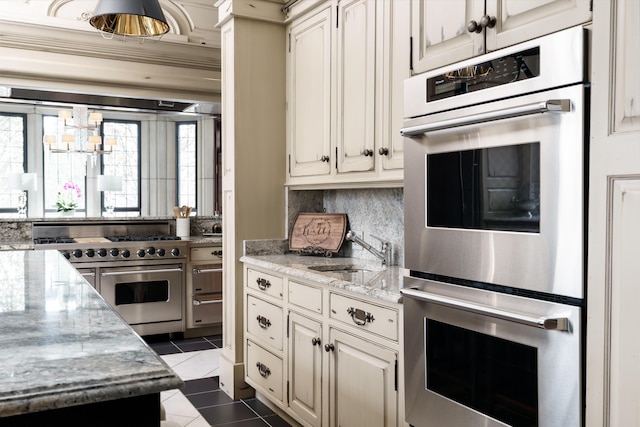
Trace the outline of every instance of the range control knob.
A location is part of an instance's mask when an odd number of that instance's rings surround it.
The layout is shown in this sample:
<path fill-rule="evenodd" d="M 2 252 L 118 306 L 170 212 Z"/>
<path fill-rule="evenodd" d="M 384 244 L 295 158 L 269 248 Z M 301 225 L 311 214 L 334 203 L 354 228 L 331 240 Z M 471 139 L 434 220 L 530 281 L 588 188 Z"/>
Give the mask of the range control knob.
<path fill-rule="evenodd" d="M 73 250 L 72 254 L 75 258 L 79 258 L 82 257 L 82 250 L 76 249 L 77 250 Z"/>
<path fill-rule="evenodd" d="M 122 257 L 125 258 L 129 258 L 130 256 L 130 251 L 127 249 L 123 249 L 121 252 Z"/>
<path fill-rule="evenodd" d="M 107 254 L 107 250 L 103 248 L 102 248 L 98 250 L 97 253 L 99 257 L 105 257 Z"/>
<path fill-rule="evenodd" d="M 71 256 L 69 252 L 65 251 L 63 253 L 62 251 L 62 255 L 67 259 L 70 259 Z"/>
<path fill-rule="evenodd" d="M 87 251 L 85 253 L 86 256 L 91 258 L 94 257 L 95 253 L 94 249 L 87 249 Z"/>
<path fill-rule="evenodd" d="M 119 254 L 119 250 L 116 248 L 112 248 L 111 250 L 110 248 L 109 254 L 113 257 L 117 257 Z"/>
<path fill-rule="evenodd" d="M 149 247 L 148 249 L 147 247 L 146 253 L 150 255 L 154 255 L 156 251 L 157 250 L 153 247 Z"/>
<path fill-rule="evenodd" d="M 159 248 L 157 251 L 157 255 L 161 257 L 165 256 L 165 249 L 163 248 Z"/>
<path fill-rule="evenodd" d="M 138 249 L 136 253 L 137 253 L 137 256 L 142 258 L 143 257 L 146 255 L 146 251 L 143 249 Z"/>
<path fill-rule="evenodd" d="M 179 256 L 180 254 L 180 250 L 178 248 L 175 248 L 171 249 L 171 254 L 174 256 Z"/>

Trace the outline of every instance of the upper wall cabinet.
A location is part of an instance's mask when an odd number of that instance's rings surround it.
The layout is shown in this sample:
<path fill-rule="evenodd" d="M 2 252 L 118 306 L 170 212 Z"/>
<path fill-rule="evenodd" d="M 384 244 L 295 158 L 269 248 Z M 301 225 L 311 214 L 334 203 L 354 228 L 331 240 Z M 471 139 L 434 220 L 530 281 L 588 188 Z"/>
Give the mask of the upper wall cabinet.
<path fill-rule="evenodd" d="M 587 22 L 591 20 L 591 0 L 412 0 L 412 68 L 414 74 L 420 73 L 491 51 Z"/>
<path fill-rule="evenodd" d="M 287 184 L 296 188 L 323 188 L 381 186 L 397 186 L 402 184 L 403 142 L 399 132 L 402 120 L 402 83 L 409 75 L 409 41 L 410 1 L 392 2 L 372 0 L 341 0 L 323 2 L 320 6 L 293 19 L 288 27 L 289 39 L 287 66 L 287 131 L 288 163 Z"/>

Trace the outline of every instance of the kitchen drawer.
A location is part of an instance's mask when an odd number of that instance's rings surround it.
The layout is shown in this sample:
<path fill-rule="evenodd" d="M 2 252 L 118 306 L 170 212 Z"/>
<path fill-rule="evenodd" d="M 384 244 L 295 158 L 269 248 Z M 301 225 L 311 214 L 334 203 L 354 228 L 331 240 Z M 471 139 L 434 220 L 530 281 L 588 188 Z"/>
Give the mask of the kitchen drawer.
<path fill-rule="evenodd" d="M 289 303 L 306 309 L 318 314 L 322 314 L 322 289 L 292 281 L 289 281 L 288 287 L 289 297 Z"/>
<path fill-rule="evenodd" d="M 210 324 L 222 323 L 222 293 L 216 294 L 192 296 L 192 326 L 200 326 Z"/>
<path fill-rule="evenodd" d="M 269 345 L 278 350 L 283 350 L 283 312 L 282 308 L 259 299 L 247 294 L 247 314 L 246 327 L 248 332 L 253 335 L 264 343 Z"/>
<path fill-rule="evenodd" d="M 246 375 L 264 390 L 266 394 L 280 402 L 283 402 L 283 363 L 282 359 L 276 356 L 250 340 L 247 340 L 247 356 Z"/>
<path fill-rule="evenodd" d="M 397 309 L 388 308 L 376 305 L 363 301 L 332 293 L 330 296 L 330 317 L 341 322 L 395 341 L 398 341 L 398 324 L 399 314 Z"/>
<path fill-rule="evenodd" d="M 218 293 L 222 292 L 222 264 L 216 263 L 214 264 L 207 264 L 191 266 L 191 273 L 192 293 Z"/>
<path fill-rule="evenodd" d="M 279 299 L 282 299 L 283 293 L 283 278 L 254 270 L 248 268 L 247 273 L 247 286 L 252 289 L 259 291 Z"/>
<path fill-rule="evenodd" d="M 207 261 L 222 262 L 222 250 L 221 246 L 215 246 L 213 247 L 198 247 L 190 249 L 190 261 Z"/>

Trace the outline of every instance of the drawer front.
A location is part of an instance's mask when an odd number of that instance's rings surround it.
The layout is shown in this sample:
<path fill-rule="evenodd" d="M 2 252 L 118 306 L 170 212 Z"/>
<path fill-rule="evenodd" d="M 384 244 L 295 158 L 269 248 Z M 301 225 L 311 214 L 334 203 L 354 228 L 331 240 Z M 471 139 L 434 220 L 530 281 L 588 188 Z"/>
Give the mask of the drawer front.
<path fill-rule="evenodd" d="M 270 396 L 280 402 L 283 402 L 283 363 L 282 359 L 274 355 L 248 339 L 247 344 L 247 363 L 246 368 L 247 376 L 257 384 Z"/>
<path fill-rule="evenodd" d="M 199 293 L 218 293 L 222 292 L 222 264 L 207 264 L 205 265 L 197 265 L 191 267 L 192 291 L 194 294 Z"/>
<path fill-rule="evenodd" d="M 269 303 L 249 295 L 247 297 L 247 320 L 246 318 L 247 331 L 259 339 L 265 344 L 267 344 L 278 350 L 283 350 L 283 312 L 282 308 Z"/>
<path fill-rule="evenodd" d="M 254 270 L 248 268 L 247 275 L 247 286 L 252 289 L 257 290 L 263 293 L 282 300 L 283 292 L 283 280 L 282 278 Z"/>
<path fill-rule="evenodd" d="M 199 247 L 190 249 L 190 257 L 191 261 L 205 261 L 222 262 L 222 246 L 217 246 L 215 247 Z"/>
<path fill-rule="evenodd" d="M 395 341 L 398 341 L 398 323 L 399 315 L 398 310 L 379 306 L 359 300 L 346 297 L 341 294 L 330 294 L 330 317 L 344 323 Z"/>
<path fill-rule="evenodd" d="M 192 299 L 192 326 L 199 326 L 220 323 L 222 322 L 222 294 L 214 294 L 212 295 L 204 295 L 194 296 Z"/>
<path fill-rule="evenodd" d="M 322 314 L 322 289 L 307 285 L 291 281 L 289 281 L 288 291 L 289 293 L 289 302 L 295 305 L 306 309 L 318 314 Z"/>

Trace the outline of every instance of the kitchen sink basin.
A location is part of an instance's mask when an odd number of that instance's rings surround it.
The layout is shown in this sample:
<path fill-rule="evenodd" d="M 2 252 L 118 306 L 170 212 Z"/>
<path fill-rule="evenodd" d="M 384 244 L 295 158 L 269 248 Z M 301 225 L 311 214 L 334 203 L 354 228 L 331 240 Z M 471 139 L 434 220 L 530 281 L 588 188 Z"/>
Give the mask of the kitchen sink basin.
<path fill-rule="evenodd" d="M 374 267 L 366 266 L 351 264 L 341 264 L 339 265 L 324 265 L 312 266 L 308 267 L 309 269 L 321 272 L 330 272 L 347 273 L 370 272 L 379 271 Z"/>

